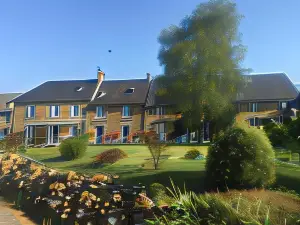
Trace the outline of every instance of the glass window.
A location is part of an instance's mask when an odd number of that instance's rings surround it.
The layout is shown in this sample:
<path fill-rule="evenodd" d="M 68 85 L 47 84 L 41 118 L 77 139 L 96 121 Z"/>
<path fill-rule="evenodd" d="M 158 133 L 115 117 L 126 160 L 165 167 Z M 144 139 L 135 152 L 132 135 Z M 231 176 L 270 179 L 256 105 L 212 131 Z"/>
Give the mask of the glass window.
<path fill-rule="evenodd" d="M 6 119 L 6 123 L 10 123 L 11 117 L 11 112 L 7 112 L 5 113 L 6 117 L 5 115 Z"/>
<path fill-rule="evenodd" d="M 280 110 L 288 108 L 287 107 L 287 102 L 281 102 L 280 105 Z"/>
<path fill-rule="evenodd" d="M 100 118 L 105 117 L 104 112 L 104 107 L 102 106 L 97 106 L 96 111 L 96 117 Z"/>
<path fill-rule="evenodd" d="M 131 116 L 130 115 L 130 107 L 128 106 L 123 106 L 123 112 L 122 116 L 125 117 Z"/>
<path fill-rule="evenodd" d="M 257 103 L 250 103 L 250 112 L 257 112 Z"/>
<path fill-rule="evenodd" d="M 50 106 L 50 117 L 59 117 L 59 106 L 57 105 L 52 105 L 54 106 Z"/>
<path fill-rule="evenodd" d="M 148 110 L 148 115 L 153 115 L 153 110 L 151 109 Z"/>
<path fill-rule="evenodd" d="M 75 106 L 71 106 L 71 117 L 78 117 L 79 115 L 79 106 L 77 105 L 73 105 Z"/>
<path fill-rule="evenodd" d="M 27 106 L 26 111 L 26 118 L 34 118 L 35 116 L 35 106 Z"/>
<path fill-rule="evenodd" d="M 255 126 L 255 119 L 253 118 L 251 119 L 249 119 L 250 126 Z"/>

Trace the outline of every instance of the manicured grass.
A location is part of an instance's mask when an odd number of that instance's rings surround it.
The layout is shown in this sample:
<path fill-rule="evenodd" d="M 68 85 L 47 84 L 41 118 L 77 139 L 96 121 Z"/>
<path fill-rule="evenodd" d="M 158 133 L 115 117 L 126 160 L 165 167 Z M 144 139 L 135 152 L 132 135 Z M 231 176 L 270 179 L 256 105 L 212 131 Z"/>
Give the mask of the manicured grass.
<path fill-rule="evenodd" d="M 114 146 L 89 146 L 87 151 L 84 157 L 80 159 L 72 161 L 66 161 L 61 158 L 58 148 L 37 148 L 29 149 L 26 154 L 30 157 L 44 163 L 48 166 L 63 171 L 67 171 L 71 170 L 93 175 L 102 172 L 107 172 L 119 175 L 121 183 L 135 184 L 142 183 L 149 186 L 151 183 L 158 182 L 168 185 L 170 184 L 170 176 L 174 181 L 175 183 L 182 187 L 185 182 L 187 188 L 197 191 L 204 191 L 203 182 L 205 167 L 205 161 L 179 159 L 189 150 L 194 149 L 199 150 L 202 154 L 206 155 L 208 146 L 169 146 L 162 159 L 158 170 L 154 170 L 149 151 L 146 146 L 140 145 L 116 145 Z M 111 165 L 100 168 L 93 168 L 91 166 L 95 156 L 100 153 L 111 148 L 119 148 L 125 151 L 129 157 L 121 160 Z"/>
<path fill-rule="evenodd" d="M 169 146 L 168 151 L 164 153 L 164 159 L 162 159 L 158 170 L 154 170 L 152 162 L 150 159 L 150 154 L 146 146 L 140 145 L 122 145 L 118 146 L 89 146 L 87 151 L 84 157 L 80 159 L 72 161 L 64 161 L 60 156 L 58 148 L 41 148 L 29 149 L 26 154 L 31 157 L 44 163 L 48 166 L 55 168 L 62 171 L 67 171 L 71 170 L 92 175 L 102 172 L 107 172 L 120 175 L 120 181 L 124 184 L 135 184 L 142 183 L 146 185 L 156 182 L 158 182 L 170 187 L 170 177 L 174 180 L 175 184 L 181 187 L 185 184 L 188 189 L 196 192 L 200 192 L 204 191 L 205 161 L 180 159 L 175 157 L 183 157 L 188 150 L 196 148 L 203 154 L 207 155 L 207 146 Z M 276 168 L 277 180 L 275 186 L 284 186 L 290 189 L 296 190 L 300 195 L 300 167 L 292 166 L 285 164 L 277 164 Z M 91 165 L 94 159 L 93 157 L 99 153 L 112 148 L 119 148 L 125 151 L 129 157 L 121 160 L 114 164 L 100 168 L 92 168 Z"/>

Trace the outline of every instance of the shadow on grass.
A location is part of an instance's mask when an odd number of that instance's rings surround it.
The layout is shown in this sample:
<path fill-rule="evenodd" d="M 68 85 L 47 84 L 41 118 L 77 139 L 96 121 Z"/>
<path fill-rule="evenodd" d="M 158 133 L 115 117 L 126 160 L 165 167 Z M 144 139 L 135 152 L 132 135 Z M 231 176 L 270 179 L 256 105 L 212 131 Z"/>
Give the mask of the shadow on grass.
<path fill-rule="evenodd" d="M 160 183 L 167 187 L 171 187 L 171 183 L 170 178 L 173 180 L 174 184 L 183 190 L 185 184 L 186 189 L 189 191 L 193 191 L 197 193 L 203 193 L 205 190 L 205 171 L 167 171 L 165 172 L 161 172 L 139 176 L 123 176 L 125 177 L 120 176 L 120 181 L 125 184 L 134 184 L 141 183 L 147 187 L 148 187 L 153 183 Z"/>
<path fill-rule="evenodd" d="M 55 157 L 49 158 L 40 160 L 41 162 L 46 163 L 62 162 L 64 162 L 68 161 L 61 156 L 57 156 Z"/>
<path fill-rule="evenodd" d="M 294 177 L 288 176 L 281 174 L 277 173 L 276 178 L 276 183 L 272 186 L 276 187 L 283 186 L 291 190 L 295 190 L 299 195 L 300 193 L 300 177 Z"/>

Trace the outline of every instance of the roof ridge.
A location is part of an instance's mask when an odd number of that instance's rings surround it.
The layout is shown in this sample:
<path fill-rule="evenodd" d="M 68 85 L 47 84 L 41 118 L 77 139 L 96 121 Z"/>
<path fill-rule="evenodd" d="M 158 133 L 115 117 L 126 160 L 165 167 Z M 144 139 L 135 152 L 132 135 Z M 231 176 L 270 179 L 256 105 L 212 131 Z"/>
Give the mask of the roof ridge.
<path fill-rule="evenodd" d="M 281 74 L 285 74 L 285 72 L 281 71 L 283 72 L 269 72 L 255 73 L 254 73 L 247 74 L 251 76 L 252 75 L 268 75 Z"/>
<path fill-rule="evenodd" d="M 147 78 L 134 78 L 132 79 L 117 79 L 103 80 L 103 82 L 110 81 L 127 81 L 142 80 L 147 80 Z"/>
<path fill-rule="evenodd" d="M 51 82 L 65 82 L 80 81 L 86 81 L 97 80 L 97 78 L 94 78 L 90 79 L 79 79 L 65 80 L 49 80 L 44 82 L 44 83 Z"/>

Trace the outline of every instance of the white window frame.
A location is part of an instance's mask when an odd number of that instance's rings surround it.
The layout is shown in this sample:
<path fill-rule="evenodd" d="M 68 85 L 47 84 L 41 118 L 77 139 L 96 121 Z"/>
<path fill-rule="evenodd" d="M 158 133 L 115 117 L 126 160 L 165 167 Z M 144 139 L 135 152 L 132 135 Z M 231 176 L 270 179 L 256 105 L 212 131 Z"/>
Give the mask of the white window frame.
<path fill-rule="evenodd" d="M 70 116 L 73 117 L 80 117 L 80 106 L 79 105 L 72 105 L 71 107 L 71 111 Z M 74 115 L 75 111 L 75 109 L 74 111 L 75 106 L 78 106 L 78 115 L 76 116 Z"/>
<path fill-rule="evenodd" d="M 30 105 L 26 106 L 26 119 L 35 118 L 35 109 L 35 105 Z M 31 115 L 31 107 L 33 107 L 34 109 L 34 115 Z"/>
<path fill-rule="evenodd" d="M 49 109 L 50 107 L 50 114 L 49 112 L 50 116 L 49 114 L 50 118 L 58 118 L 60 115 L 60 106 L 58 105 L 50 105 Z M 58 115 L 57 116 L 53 114 L 55 114 L 55 107 L 58 107 Z"/>
<path fill-rule="evenodd" d="M 96 109 L 96 113 L 95 118 L 106 118 L 105 107 L 104 106 L 97 106 Z M 102 109 L 102 116 L 99 117 L 98 115 L 98 111 L 99 107 L 103 108 Z"/>
<path fill-rule="evenodd" d="M 281 101 L 283 102 L 279 102 L 279 110 L 285 110 L 287 107 L 287 102 L 285 101 Z M 285 104 L 285 107 L 283 107 L 283 104 Z"/>

